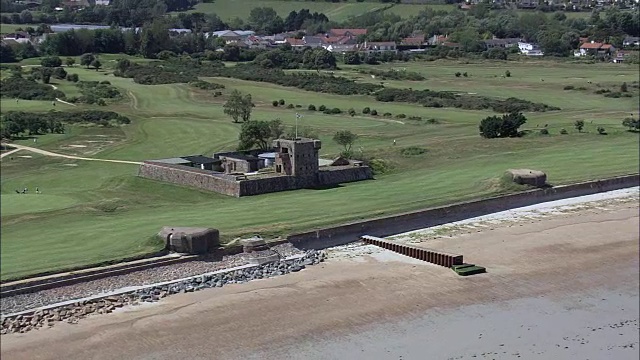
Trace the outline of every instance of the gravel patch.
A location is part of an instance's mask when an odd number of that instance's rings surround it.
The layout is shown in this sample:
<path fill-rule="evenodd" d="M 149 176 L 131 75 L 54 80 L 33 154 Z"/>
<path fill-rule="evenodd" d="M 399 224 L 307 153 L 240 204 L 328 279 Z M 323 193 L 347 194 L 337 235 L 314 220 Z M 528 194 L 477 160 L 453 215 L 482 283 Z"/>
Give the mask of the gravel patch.
<path fill-rule="evenodd" d="M 183 263 L 166 265 L 115 276 L 93 280 L 81 283 L 43 290 L 26 294 L 21 294 L 2 298 L 0 302 L 0 314 L 9 314 L 57 303 L 64 301 L 111 292 L 115 290 L 130 286 L 139 286 L 179 279 L 187 277 L 248 264 L 250 259 L 256 256 L 267 256 L 276 252 L 285 258 L 294 255 L 304 253 L 287 243 L 274 246 L 267 250 L 224 256 L 222 260 L 217 261 L 211 258 L 204 258 Z"/>
<path fill-rule="evenodd" d="M 167 296 L 174 294 L 198 291 L 207 288 L 222 287 L 228 284 L 242 283 L 259 279 L 269 278 L 303 270 L 307 266 L 315 265 L 325 260 L 326 254 L 322 251 L 310 250 L 300 257 L 293 259 L 276 261 L 253 267 L 226 271 L 221 273 L 211 274 L 212 271 L 171 284 L 159 284 L 142 289 L 134 289 L 118 295 L 114 295 L 98 299 L 78 299 L 74 302 L 47 309 L 39 309 L 32 313 L 7 317 L 3 317 L 0 326 L 0 334 L 17 333 L 24 333 L 36 329 L 53 326 L 56 322 L 65 321 L 74 325 L 81 319 L 92 314 L 105 314 L 128 305 L 138 305 L 142 303 L 154 303 Z"/>

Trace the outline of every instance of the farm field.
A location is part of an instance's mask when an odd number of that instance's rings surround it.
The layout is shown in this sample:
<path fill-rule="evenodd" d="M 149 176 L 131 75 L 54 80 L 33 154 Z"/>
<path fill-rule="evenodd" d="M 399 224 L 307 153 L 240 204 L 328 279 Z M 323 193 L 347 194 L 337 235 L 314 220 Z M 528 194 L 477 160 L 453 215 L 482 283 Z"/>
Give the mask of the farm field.
<path fill-rule="evenodd" d="M 321 158 L 332 158 L 341 151 L 331 138 L 337 130 L 350 130 L 360 136 L 353 149 L 384 159 L 390 170 L 373 180 L 322 190 L 301 190 L 238 199 L 137 178 L 137 165 L 63 159 L 20 151 L 2 159 L 1 208 L 2 221 L 1 264 L 2 280 L 148 253 L 162 246 L 150 239 L 163 225 L 219 227 L 224 240 L 255 233 L 268 237 L 326 225 L 507 192 L 499 180 L 507 168 L 527 167 L 547 171 L 550 184 L 556 184 L 638 172 L 638 136 L 621 126 L 622 119 L 632 113 L 638 116 L 638 89 L 629 86 L 633 98 L 608 98 L 593 92 L 604 87 L 615 90 L 624 82 L 630 84 L 638 79 L 638 68 L 632 65 L 608 64 L 595 65 L 545 62 L 498 62 L 462 63 L 447 61 L 428 63 L 408 62 L 371 67 L 379 70 L 404 68 L 424 74 L 426 80 L 417 82 L 374 79 L 345 65 L 335 73 L 361 81 L 382 82 L 388 87 L 457 91 L 504 98 L 513 96 L 562 108 L 558 112 L 526 113 L 529 135 L 514 139 L 482 139 L 478 134 L 478 122 L 493 112 L 427 107 L 404 103 L 382 103 L 368 96 L 342 96 L 316 93 L 270 84 L 223 78 L 205 78 L 226 86 L 223 97 L 213 98 L 210 93 L 181 84 L 147 86 L 113 76 L 110 70 L 88 70 L 77 66 L 66 70 L 79 75 L 81 80 L 108 80 L 124 94 L 126 99 L 105 108 L 128 116 L 133 122 L 120 128 L 71 126 L 65 135 L 47 135 L 15 142 L 69 155 L 133 161 L 196 154 L 210 155 L 215 151 L 235 148 L 240 124 L 234 124 L 221 110 L 227 94 L 235 89 L 251 94 L 256 105 L 252 118 L 262 120 L 280 119 L 291 127 L 297 111 L 304 115 L 299 126 L 312 128 L 322 141 Z M 1 99 L 2 110 L 51 111 L 51 102 Z M 365 116 L 360 113 L 364 107 L 392 113 L 438 120 L 433 124 L 423 121 Z M 357 109 L 357 116 L 323 114 L 306 110 L 309 105 Z M 271 101 L 280 99 L 302 106 L 295 110 L 272 106 Z M 425 151 L 422 155 L 405 156 L 401 150 L 415 146 Z M 42 194 L 15 194 L 16 189 L 40 187 Z M 73 84 L 57 79 L 53 84 L 71 93 Z M 578 119 L 586 121 L 585 129 L 579 133 L 572 125 Z M 551 135 L 538 135 L 538 130 L 546 125 Z M 596 127 L 605 127 L 608 135 L 597 135 Z M 568 84 L 585 90 L 563 90 Z M 457 72 L 467 72 L 469 77 L 454 77 Z M 508 78 L 500 77 L 507 69 L 513 74 Z M 55 110 L 73 108 L 60 103 Z M 81 105 L 72 109 L 84 108 L 106 109 Z M 563 127 L 569 134 L 558 134 Z"/>
<path fill-rule="evenodd" d="M 357 2 L 353 1 L 333 3 L 326 2 L 283 0 L 217 0 L 212 3 L 199 3 L 193 11 L 216 14 L 224 21 L 228 21 L 236 17 L 245 20 L 249 17 L 250 11 L 257 7 L 271 7 L 284 19 L 291 11 L 298 11 L 302 9 L 307 9 L 312 12 L 322 12 L 332 21 L 341 22 L 347 20 L 351 17 L 361 15 L 367 12 L 378 11 L 385 8 L 384 12 L 398 15 L 405 19 L 414 16 L 423 9 L 430 8 L 437 10 L 453 11 L 457 8 L 455 4 L 392 4 L 373 1 L 369 2 Z M 588 17 L 590 12 L 566 12 L 568 18 Z M 516 10 L 521 13 L 527 10 Z"/>

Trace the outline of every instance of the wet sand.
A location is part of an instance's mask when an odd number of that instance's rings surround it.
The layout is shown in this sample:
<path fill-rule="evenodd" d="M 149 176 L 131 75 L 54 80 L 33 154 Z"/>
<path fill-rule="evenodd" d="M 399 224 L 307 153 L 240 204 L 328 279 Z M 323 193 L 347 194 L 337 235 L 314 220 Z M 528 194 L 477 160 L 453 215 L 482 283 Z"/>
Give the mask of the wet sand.
<path fill-rule="evenodd" d="M 76 325 L 60 324 L 49 329 L 2 336 L 1 359 L 382 359 L 547 359 L 638 359 L 638 301 L 638 227 L 638 203 L 610 205 L 607 209 L 581 210 L 562 216 L 489 228 L 416 245 L 464 254 L 466 261 L 485 266 L 489 273 L 464 278 L 448 269 L 405 259 L 401 255 L 366 256 L 356 259 L 334 258 L 324 263 L 287 276 L 172 296 L 154 305 L 136 307 L 109 315 L 90 317 Z"/>

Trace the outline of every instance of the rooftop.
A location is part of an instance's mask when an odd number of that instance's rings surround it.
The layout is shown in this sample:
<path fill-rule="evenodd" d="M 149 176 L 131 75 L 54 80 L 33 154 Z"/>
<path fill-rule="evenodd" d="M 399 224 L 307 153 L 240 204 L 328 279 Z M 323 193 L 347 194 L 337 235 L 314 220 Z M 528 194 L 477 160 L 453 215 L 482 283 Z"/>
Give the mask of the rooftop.
<path fill-rule="evenodd" d="M 148 161 L 154 162 L 170 164 L 188 164 L 192 162 L 183 158 L 167 158 L 165 159 L 150 160 Z"/>
<path fill-rule="evenodd" d="M 208 157 L 201 155 L 195 155 L 191 156 L 185 156 L 181 158 L 187 160 L 190 162 L 197 164 L 207 164 L 221 162 L 221 160 Z"/>

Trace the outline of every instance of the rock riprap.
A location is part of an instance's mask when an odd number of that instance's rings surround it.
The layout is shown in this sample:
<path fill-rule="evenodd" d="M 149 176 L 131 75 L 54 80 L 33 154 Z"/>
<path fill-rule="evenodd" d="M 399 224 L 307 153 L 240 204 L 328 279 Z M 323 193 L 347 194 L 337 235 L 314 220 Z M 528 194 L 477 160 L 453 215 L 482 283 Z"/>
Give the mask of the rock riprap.
<path fill-rule="evenodd" d="M 2 317 L 0 325 L 0 334 L 23 333 L 36 329 L 53 326 L 56 322 L 63 321 L 74 324 L 83 318 L 93 314 L 106 314 L 128 305 L 137 305 L 141 303 L 152 303 L 172 294 L 191 292 L 209 288 L 222 287 L 229 284 L 243 283 L 257 279 L 269 278 L 300 271 L 307 266 L 315 265 L 325 260 L 326 256 L 324 251 L 309 250 L 301 257 L 293 259 L 276 261 L 265 264 L 239 269 L 199 275 L 182 281 L 159 285 L 151 286 L 125 293 L 92 300 L 81 300 L 58 307 L 46 309 L 40 309 L 25 314 Z"/>

